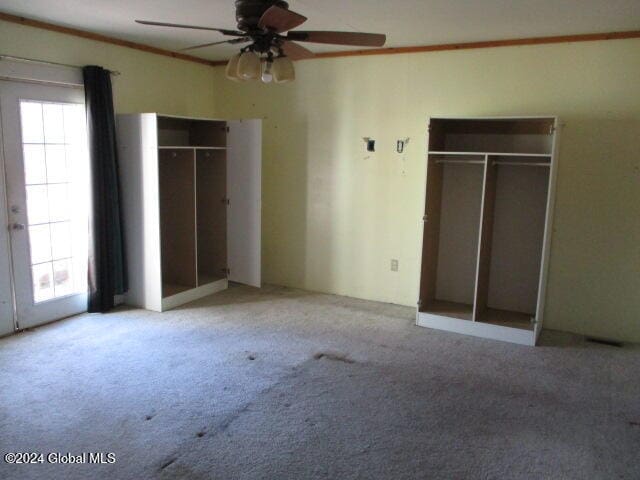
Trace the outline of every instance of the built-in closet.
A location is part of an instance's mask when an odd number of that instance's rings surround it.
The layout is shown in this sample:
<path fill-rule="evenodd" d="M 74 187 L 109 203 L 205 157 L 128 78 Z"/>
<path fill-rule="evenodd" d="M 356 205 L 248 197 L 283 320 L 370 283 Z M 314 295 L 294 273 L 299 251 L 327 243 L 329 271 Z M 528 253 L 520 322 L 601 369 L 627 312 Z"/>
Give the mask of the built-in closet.
<path fill-rule="evenodd" d="M 430 118 L 420 291 L 417 325 L 535 346 L 542 325 L 557 163 L 558 121 L 556 117 L 522 117 L 518 118 Z"/>
<path fill-rule="evenodd" d="M 260 120 L 229 121 L 175 117 L 155 114 L 129 114 L 117 116 L 117 130 L 127 262 L 129 267 L 130 289 L 125 298 L 128 304 L 156 311 L 164 311 L 227 288 L 229 280 L 260 287 L 261 125 Z"/>

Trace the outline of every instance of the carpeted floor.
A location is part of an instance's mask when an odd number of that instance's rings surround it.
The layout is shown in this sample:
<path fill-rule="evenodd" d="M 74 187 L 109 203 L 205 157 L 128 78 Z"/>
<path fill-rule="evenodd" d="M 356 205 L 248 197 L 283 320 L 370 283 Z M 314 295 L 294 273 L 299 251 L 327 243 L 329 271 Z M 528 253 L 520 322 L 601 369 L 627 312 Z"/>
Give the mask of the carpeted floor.
<path fill-rule="evenodd" d="M 0 465 L 0 478 L 69 479 L 319 479 L 640 479 L 640 347 L 611 347 L 589 343 L 578 337 L 544 331 L 540 348 L 530 348 L 414 327 L 413 309 L 276 287 L 259 290 L 236 286 L 227 291 L 166 314 L 124 309 L 112 314 L 79 316 L 0 340 L 0 452 L 114 452 L 117 461 L 110 465 L 66 465 L 54 464 Z"/>

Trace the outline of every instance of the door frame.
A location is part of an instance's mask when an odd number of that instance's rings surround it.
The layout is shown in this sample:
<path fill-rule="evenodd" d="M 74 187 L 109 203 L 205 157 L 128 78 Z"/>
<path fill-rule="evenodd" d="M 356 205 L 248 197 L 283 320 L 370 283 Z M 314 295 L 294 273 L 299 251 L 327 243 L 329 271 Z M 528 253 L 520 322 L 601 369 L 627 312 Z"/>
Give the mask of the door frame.
<path fill-rule="evenodd" d="M 8 275 L 6 282 L 0 279 L 0 336 L 11 334 L 25 327 L 18 325 L 14 279 L 14 269 L 12 257 L 12 247 L 8 228 L 9 222 L 9 210 L 8 195 L 6 187 L 6 163 L 4 142 L 0 142 L 0 230 L 0 266 L 6 266 Z M 51 86 L 74 88 L 85 88 L 81 68 L 68 65 L 57 64 L 49 62 L 5 55 L 0 55 L 0 81 L 20 83 L 32 83 Z M 0 140 L 5 132 L 0 120 Z"/>
<path fill-rule="evenodd" d="M 10 236 L 8 228 L 9 223 L 8 204 L 8 199 L 6 189 L 5 158 L 4 152 L 3 131 L 1 117 L 0 118 L 0 268 L 8 273 L 0 279 L 0 337 L 14 332 L 17 328 L 15 305 L 14 282 L 12 254 Z"/>

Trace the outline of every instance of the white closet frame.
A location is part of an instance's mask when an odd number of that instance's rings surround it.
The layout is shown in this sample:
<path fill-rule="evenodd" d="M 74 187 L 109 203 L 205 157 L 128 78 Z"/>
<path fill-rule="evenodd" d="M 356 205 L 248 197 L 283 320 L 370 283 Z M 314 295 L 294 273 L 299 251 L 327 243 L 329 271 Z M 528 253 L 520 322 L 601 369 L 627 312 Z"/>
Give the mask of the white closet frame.
<path fill-rule="evenodd" d="M 226 289 L 230 281 L 261 287 L 261 120 L 238 120 L 234 121 L 144 113 L 117 115 L 117 136 L 126 252 L 129 275 L 129 290 L 125 296 L 125 303 L 154 311 L 165 311 Z M 193 235 L 194 265 L 185 265 L 185 269 L 195 269 L 194 284 L 168 294 L 163 272 L 161 193 L 161 159 L 163 155 L 172 155 L 180 161 L 193 162 L 193 184 L 186 187 L 194 189 L 192 204 L 182 198 L 177 201 L 175 215 L 181 215 L 182 207 L 186 216 L 194 215 L 193 231 L 184 231 L 183 235 Z M 226 214 L 226 265 L 210 280 L 201 279 L 198 269 L 202 251 L 212 246 L 199 244 L 197 201 L 198 185 L 197 175 L 199 155 L 209 153 L 213 156 L 218 155 L 226 162 L 226 194 L 211 200 L 211 205 L 225 205 Z M 199 125 L 215 125 L 221 129 L 210 143 L 200 139 L 193 141 L 192 132 L 187 139 L 180 128 L 163 132 L 162 124 L 192 122 Z"/>
<path fill-rule="evenodd" d="M 429 143 L 423 236 L 422 241 L 422 272 L 416 322 L 419 326 L 532 346 L 536 344 L 543 324 L 556 188 L 560 122 L 556 116 L 527 116 L 521 117 L 431 117 L 429 121 L 430 138 Z M 534 172 L 548 171 L 548 176 L 543 232 L 541 236 L 539 273 L 536 278 L 535 312 L 512 312 L 497 310 L 487 305 L 494 268 L 491 261 L 501 253 L 492 252 L 497 178 L 499 169 L 515 169 L 509 174 L 500 174 L 505 178 L 525 171 Z M 467 256 L 476 255 L 475 271 L 472 300 L 459 303 L 438 300 L 438 269 L 441 264 L 454 263 L 457 257 L 453 255 L 444 259 L 440 258 L 442 234 L 440 227 L 442 223 L 441 214 L 446 212 L 442 205 L 445 168 L 456 169 L 482 169 L 482 198 L 478 209 L 480 213 L 477 235 L 477 253 L 471 250 L 457 250 Z M 461 190 L 460 183 L 475 175 L 479 179 L 479 173 L 461 175 L 449 169 L 451 185 Z M 530 135 L 531 128 L 549 128 L 547 139 L 542 132 Z M 519 133 L 512 136 L 504 133 L 505 127 Z M 488 315 L 489 311 L 502 313 L 497 319 Z M 532 179 L 540 178 L 539 173 L 528 173 Z M 530 315 L 529 326 L 521 321 Z M 477 149 L 474 144 L 494 148 Z M 521 231 L 514 231 L 515 236 L 528 234 Z M 458 136 L 455 130 L 461 130 L 464 134 Z M 450 297 L 456 293 L 440 293 Z M 513 144 L 513 148 L 499 148 Z M 470 245 L 476 239 L 468 238 Z"/>

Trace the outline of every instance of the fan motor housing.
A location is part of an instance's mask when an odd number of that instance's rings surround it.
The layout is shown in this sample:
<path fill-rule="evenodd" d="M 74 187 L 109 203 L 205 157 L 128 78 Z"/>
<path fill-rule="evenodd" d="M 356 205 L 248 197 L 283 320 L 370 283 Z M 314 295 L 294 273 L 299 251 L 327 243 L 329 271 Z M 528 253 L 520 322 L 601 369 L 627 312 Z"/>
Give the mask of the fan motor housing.
<path fill-rule="evenodd" d="M 277 6 L 281 8 L 288 9 L 288 2 L 281 0 L 235 0 L 237 26 L 239 30 L 247 32 L 257 29 L 258 22 L 266 10 L 272 6 Z"/>

